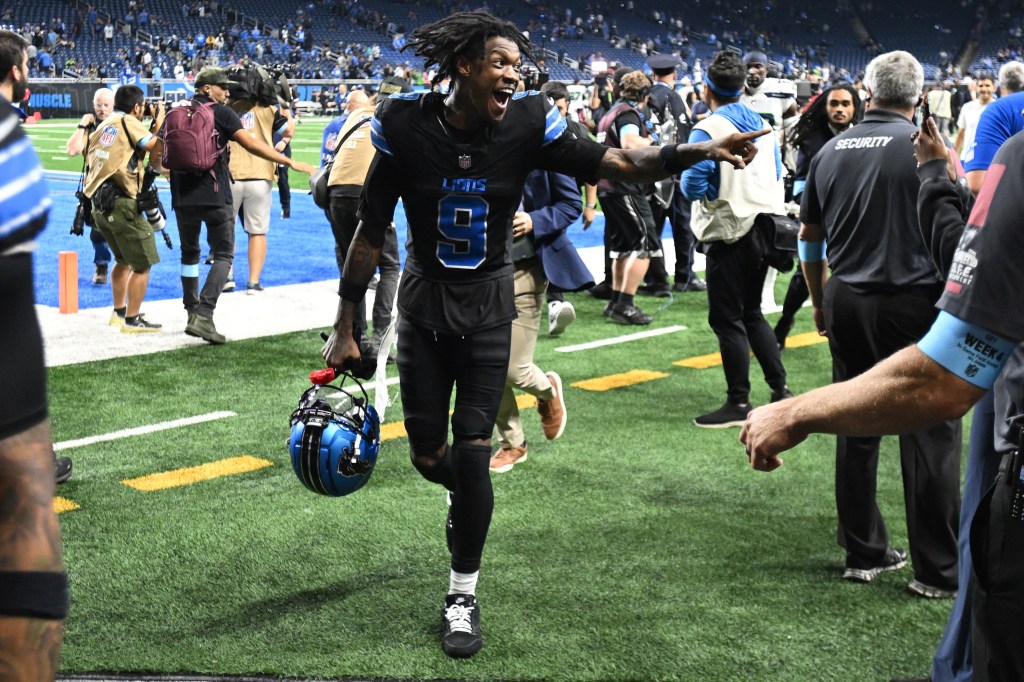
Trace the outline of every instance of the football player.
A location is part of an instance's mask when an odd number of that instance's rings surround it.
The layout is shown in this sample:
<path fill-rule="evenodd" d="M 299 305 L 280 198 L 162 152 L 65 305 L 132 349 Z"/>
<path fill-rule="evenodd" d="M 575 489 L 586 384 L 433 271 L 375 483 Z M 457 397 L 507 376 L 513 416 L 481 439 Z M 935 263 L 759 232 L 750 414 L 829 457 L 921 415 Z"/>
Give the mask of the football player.
<path fill-rule="evenodd" d="M 704 159 L 725 160 L 741 168 L 757 153 L 753 139 L 762 133 L 737 134 L 699 144 L 626 150 L 611 148 L 567 134 L 565 119 L 548 99 L 538 93 L 515 94 L 529 42 L 514 24 L 482 12 L 457 13 L 414 30 L 408 43 L 429 68 L 436 66 L 435 84 L 450 78 L 450 92 L 396 94 L 380 103 L 370 127 L 377 153 L 368 172 L 359 209 L 360 222 L 347 256 L 340 289 L 342 303 L 332 332 L 321 353 L 331 368 L 351 367 L 361 355 L 352 335 L 355 305 L 362 299 L 374 271 L 399 197 L 409 221 L 408 254 L 398 296 L 398 371 L 412 463 L 425 478 L 449 490 L 450 586 L 442 612 L 442 648 L 449 656 L 470 657 L 483 645 L 475 587 L 494 503 L 489 471 L 492 432 L 508 369 L 512 320 L 516 317 L 509 246 L 512 226 L 528 173 L 535 168 L 566 173 L 593 185 L 601 177 L 631 182 L 655 182 Z M 451 422 L 453 442 L 448 444 L 449 408 L 453 386 L 456 394 Z"/>

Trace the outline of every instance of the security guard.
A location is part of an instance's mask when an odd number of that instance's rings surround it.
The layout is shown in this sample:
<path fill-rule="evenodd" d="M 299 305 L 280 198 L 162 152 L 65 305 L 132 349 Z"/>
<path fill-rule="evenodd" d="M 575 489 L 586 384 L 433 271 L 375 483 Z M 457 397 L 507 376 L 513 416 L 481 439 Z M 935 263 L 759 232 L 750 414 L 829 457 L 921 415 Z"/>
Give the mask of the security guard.
<path fill-rule="evenodd" d="M 110 319 L 111 326 L 120 326 L 123 333 L 159 332 L 162 325 L 148 321 L 139 313 L 148 285 L 150 268 L 159 261 L 153 229 L 137 207 L 136 199 L 142 186 L 146 153 L 153 150 L 157 142 L 155 132 L 162 126 L 164 115 L 163 105 L 159 103 L 154 123 L 148 128 L 142 123 L 145 101 L 143 92 L 138 86 L 124 85 L 115 92 L 114 111 L 90 136 L 88 166 L 83 191 L 92 201 L 95 224 L 112 249 L 116 261 L 110 279 L 112 288 L 114 311 Z M 159 155 L 152 155 L 151 162 L 155 168 L 160 169 Z"/>
<path fill-rule="evenodd" d="M 680 191 L 678 175 L 664 181 L 671 189 L 667 207 L 653 196 L 650 201 L 659 240 L 667 217 L 672 228 L 675 256 L 675 282 L 673 288 L 676 292 L 693 291 L 706 291 L 706 284 L 695 276 L 693 269 L 696 240 L 690 228 L 690 206 Z M 687 139 L 689 134 L 689 113 L 683 100 L 674 88 L 676 71 L 681 62 L 674 54 L 656 54 L 648 58 L 648 63 L 653 73 L 653 82 L 649 94 L 648 105 L 652 113 L 656 115 L 662 129 L 662 144 L 673 144 Z M 667 294 L 668 279 L 663 256 L 651 260 L 643 289 L 655 295 Z"/>
<path fill-rule="evenodd" d="M 920 185 L 911 136 L 917 129 L 911 121 L 923 86 L 923 68 L 911 54 L 897 51 L 878 56 L 867 67 L 865 82 L 872 100 L 862 122 L 828 141 L 811 163 L 801 207 L 801 261 L 811 296 L 816 327 L 827 335 L 833 360 L 833 380 L 839 382 L 859 375 L 884 358 L 921 339 L 936 318 L 935 304 L 942 292 L 942 281 L 920 231 L 917 206 Z M 899 439 L 911 555 L 915 575 L 907 587 L 912 593 L 929 598 L 953 596 L 957 590 L 957 541 L 961 428 L 959 419 L 944 421 L 926 430 L 903 433 Z M 890 546 L 886 525 L 875 499 L 879 438 L 838 436 L 836 451 L 836 498 L 839 524 L 838 543 L 847 551 L 844 579 L 867 583 L 884 571 L 897 570 L 907 564 L 904 551 Z M 826 239 L 831 276 L 824 285 L 824 244 Z"/>

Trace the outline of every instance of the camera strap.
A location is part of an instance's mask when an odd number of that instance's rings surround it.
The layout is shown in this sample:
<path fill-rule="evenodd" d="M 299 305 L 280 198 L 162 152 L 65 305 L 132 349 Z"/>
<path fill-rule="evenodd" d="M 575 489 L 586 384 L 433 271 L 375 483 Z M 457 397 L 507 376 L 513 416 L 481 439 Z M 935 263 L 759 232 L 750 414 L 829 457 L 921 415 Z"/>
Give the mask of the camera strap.
<path fill-rule="evenodd" d="M 132 139 L 125 120 L 126 114 L 121 117 L 121 123 L 127 139 L 132 149 L 132 156 L 138 165 L 143 159 L 137 155 L 139 151 L 136 144 Z M 138 186 L 137 195 L 142 192 L 142 178 L 136 173 Z"/>
<path fill-rule="evenodd" d="M 88 163 L 88 156 L 90 148 L 91 138 L 91 133 L 95 126 L 91 126 L 86 129 L 86 135 L 85 146 L 83 152 L 83 163 L 77 191 L 82 191 L 84 187 L 84 179 L 89 170 Z"/>

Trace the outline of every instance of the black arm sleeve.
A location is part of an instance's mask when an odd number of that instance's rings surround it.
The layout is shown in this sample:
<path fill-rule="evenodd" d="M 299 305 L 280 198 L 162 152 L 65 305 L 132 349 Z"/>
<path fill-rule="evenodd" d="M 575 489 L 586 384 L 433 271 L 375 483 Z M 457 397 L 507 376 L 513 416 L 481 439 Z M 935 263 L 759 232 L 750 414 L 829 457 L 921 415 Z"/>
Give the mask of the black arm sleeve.
<path fill-rule="evenodd" d="M 917 171 L 921 182 L 918 200 L 918 210 L 920 230 L 938 271 L 944 277 L 950 268 L 956 248 L 966 225 L 973 199 L 969 191 L 961 182 L 953 183 L 948 179 L 945 159 L 937 159 L 921 165 Z"/>

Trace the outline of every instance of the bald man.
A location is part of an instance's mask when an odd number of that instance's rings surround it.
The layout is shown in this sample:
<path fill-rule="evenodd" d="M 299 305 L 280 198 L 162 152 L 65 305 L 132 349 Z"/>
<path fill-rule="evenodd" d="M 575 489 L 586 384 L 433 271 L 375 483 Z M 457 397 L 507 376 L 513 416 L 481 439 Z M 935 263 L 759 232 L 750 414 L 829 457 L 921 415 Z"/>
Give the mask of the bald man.
<path fill-rule="evenodd" d="M 94 114 L 86 113 L 82 118 L 76 129 L 66 144 L 66 150 L 69 156 L 73 157 L 83 153 L 89 136 L 96 128 L 99 123 L 103 121 L 112 113 L 114 105 L 114 92 L 108 88 L 104 87 L 99 89 L 94 93 L 93 102 Z M 102 285 L 107 283 L 109 266 L 112 256 L 105 240 L 99 231 L 90 225 L 90 240 L 94 249 L 94 258 L 95 272 L 92 280 L 94 284 Z M 91 221 L 91 217 L 86 219 Z"/>

